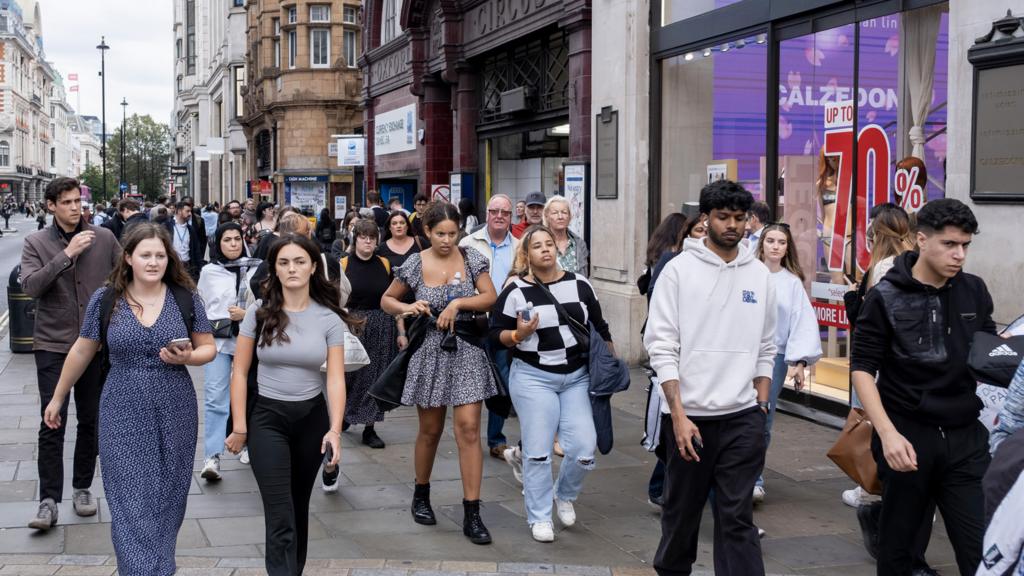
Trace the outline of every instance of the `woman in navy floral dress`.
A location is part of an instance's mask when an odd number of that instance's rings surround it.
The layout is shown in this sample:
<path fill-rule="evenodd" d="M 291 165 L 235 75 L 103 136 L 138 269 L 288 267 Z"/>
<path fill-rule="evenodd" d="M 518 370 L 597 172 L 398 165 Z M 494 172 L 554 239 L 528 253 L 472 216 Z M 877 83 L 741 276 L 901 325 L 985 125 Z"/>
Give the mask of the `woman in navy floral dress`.
<path fill-rule="evenodd" d="M 145 222 L 134 227 L 126 238 L 124 257 L 115 268 L 107 285 L 95 292 L 89 304 L 81 333 L 66 361 L 53 400 L 44 413 L 46 425 L 59 426 L 61 403 L 79 374 L 101 348 L 101 301 L 109 289 L 116 292 L 107 332 L 110 368 L 100 399 L 99 442 L 104 489 L 112 515 L 112 539 L 121 575 L 161 576 L 175 574 L 175 541 L 184 517 L 197 440 L 198 412 L 194 386 L 185 366 L 198 366 L 209 362 L 216 353 L 210 325 L 201 302 L 188 275 L 174 251 L 164 227 Z M 192 294 L 192 334 L 188 334 L 184 319 L 172 291 L 185 287 Z M 180 349 L 166 347 L 170 340 L 189 337 L 192 343 Z"/>

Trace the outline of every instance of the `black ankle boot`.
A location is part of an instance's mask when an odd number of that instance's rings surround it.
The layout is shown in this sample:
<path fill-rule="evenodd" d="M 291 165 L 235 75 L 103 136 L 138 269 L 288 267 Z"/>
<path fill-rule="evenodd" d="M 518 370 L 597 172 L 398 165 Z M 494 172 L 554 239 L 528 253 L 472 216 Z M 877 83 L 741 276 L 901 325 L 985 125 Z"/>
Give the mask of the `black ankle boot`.
<path fill-rule="evenodd" d="M 463 500 L 464 512 L 464 518 L 463 531 L 465 536 L 474 544 L 490 544 L 492 541 L 491 535 L 483 523 L 479 513 L 480 509 L 480 500 Z"/>
<path fill-rule="evenodd" d="M 430 503 L 430 483 L 425 484 L 415 484 L 414 493 L 411 510 L 414 521 L 419 524 L 426 525 L 436 525 L 436 519 Z"/>

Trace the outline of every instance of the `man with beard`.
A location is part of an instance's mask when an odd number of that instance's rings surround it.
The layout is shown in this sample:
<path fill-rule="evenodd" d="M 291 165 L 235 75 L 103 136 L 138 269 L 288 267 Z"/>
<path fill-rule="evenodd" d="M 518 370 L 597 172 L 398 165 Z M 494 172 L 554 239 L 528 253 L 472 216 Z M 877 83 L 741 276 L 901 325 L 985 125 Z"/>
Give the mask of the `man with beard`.
<path fill-rule="evenodd" d="M 775 352 L 776 303 L 768 268 L 758 260 L 743 235 L 753 196 L 737 183 L 721 180 L 705 186 L 700 195 L 700 217 L 709 231 L 706 239 L 687 238 L 684 251 L 665 266 L 652 297 L 644 342 L 661 386 L 663 421 L 660 447 L 666 471 L 661 540 L 652 565 L 660 576 L 690 574 L 696 555 L 701 514 L 713 486 L 715 527 L 714 554 L 715 573 L 721 576 L 757 576 L 765 574 L 758 533 L 752 519 L 752 490 L 764 461 L 766 444 L 764 431 Z"/>

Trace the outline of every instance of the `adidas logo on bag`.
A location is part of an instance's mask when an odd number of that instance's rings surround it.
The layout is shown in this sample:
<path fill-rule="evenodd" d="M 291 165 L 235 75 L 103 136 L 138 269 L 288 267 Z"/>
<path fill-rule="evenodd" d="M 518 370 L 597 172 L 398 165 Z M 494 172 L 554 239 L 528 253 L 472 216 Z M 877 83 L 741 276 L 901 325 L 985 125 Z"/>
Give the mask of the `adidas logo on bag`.
<path fill-rule="evenodd" d="M 1008 345 L 1004 344 L 991 351 L 988 355 L 989 357 L 1010 356 L 1018 356 L 1018 353 L 1008 346 Z"/>

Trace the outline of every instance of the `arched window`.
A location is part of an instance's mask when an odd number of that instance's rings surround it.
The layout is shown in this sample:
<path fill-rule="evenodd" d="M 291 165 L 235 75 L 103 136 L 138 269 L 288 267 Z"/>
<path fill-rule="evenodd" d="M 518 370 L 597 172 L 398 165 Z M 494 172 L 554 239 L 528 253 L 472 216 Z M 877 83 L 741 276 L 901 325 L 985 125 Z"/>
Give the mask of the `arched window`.
<path fill-rule="evenodd" d="M 8 167 L 10 164 L 10 147 L 8 142 L 4 141 L 0 141 L 0 166 L 4 167 Z"/>

